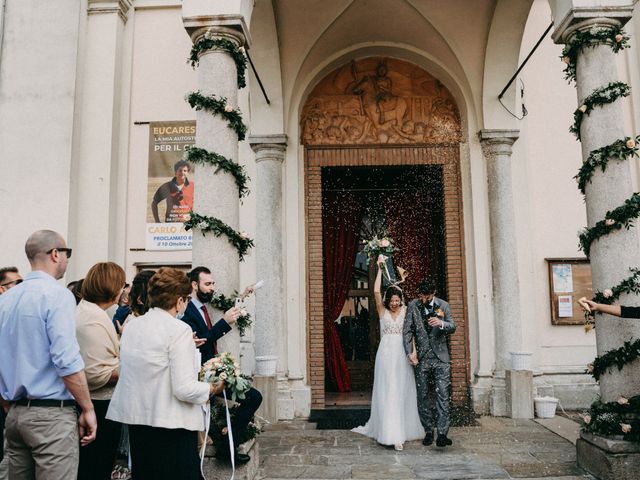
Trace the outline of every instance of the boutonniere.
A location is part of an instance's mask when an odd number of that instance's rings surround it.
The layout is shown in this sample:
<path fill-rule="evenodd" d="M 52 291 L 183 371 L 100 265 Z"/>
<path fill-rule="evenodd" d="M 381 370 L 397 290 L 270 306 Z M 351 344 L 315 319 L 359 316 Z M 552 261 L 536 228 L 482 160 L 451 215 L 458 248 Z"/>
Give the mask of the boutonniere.
<path fill-rule="evenodd" d="M 434 312 L 437 317 L 442 319 L 443 317 L 444 319 L 444 313 L 443 311 L 437 303 L 435 306 L 434 304 Z"/>

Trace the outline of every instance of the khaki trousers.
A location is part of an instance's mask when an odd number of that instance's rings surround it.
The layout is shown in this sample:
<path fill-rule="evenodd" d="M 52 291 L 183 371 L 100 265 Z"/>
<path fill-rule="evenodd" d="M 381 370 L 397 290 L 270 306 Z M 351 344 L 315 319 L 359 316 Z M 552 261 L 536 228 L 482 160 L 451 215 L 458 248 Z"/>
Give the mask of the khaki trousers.
<path fill-rule="evenodd" d="M 8 412 L 6 423 L 7 450 L 4 454 L 9 457 L 9 479 L 14 480 L 50 480 L 75 479 L 77 475 L 79 458 L 79 439 L 77 417 L 75 408 L 69 407 L 61 407 L 21 406 L 14 405 Z"/>

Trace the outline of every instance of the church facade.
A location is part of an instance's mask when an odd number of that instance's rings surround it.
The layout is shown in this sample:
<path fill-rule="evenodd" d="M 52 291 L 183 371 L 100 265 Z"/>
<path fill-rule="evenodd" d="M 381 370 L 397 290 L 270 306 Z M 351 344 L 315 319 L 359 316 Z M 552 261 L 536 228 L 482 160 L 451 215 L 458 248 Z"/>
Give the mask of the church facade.
<path fill-rule="evenodd" d="M 584 161 L 580 144 L 569 130 L 578 104 L 575 86 L 564 80 L 563 34 L 576 12 L 623 22 L 631 45 L 616 56 L 616 75 L 632 87 L 615 120 L 633 138 L 640 123 L 637 89 L 640 85 L 639 14 L 630 1 L 462 0 L 254 0 L 96 0 L 47 2 L 7 0 L 2 15 L 0 53 L 0 146 L 5 175 L 1 263 L 28 269 L 22 243 L 33 230 L 49 227 L 64 234 L 75 251 L 65 280 L 81 279 L 92 264 L 109 259 L 123 265 L 130 278 L 144 268 L 209 266 L 219 291 L 227 296 L 260 279 L 266 285 L 246 304 L 254 322 L 243 337 L 236 331 L 225 338 L 225 347 L 241 356 L 243 370 L 271 377 L 269 404 L 278 419 L 307 418 L 312 410 L 367 404 L 378 333 L 372 298 L 372 271 L 361 244 L 373 235 L 389 235 L 399 247 L 388 268 L 407 271 L 402 290 L 412 298 L 420 280 L 429 276 L 451 306 L 458 329 L 450 339 L 453 403 L 484 414 L 507 415 L 507 373 L 519 357 L 531 362 L 534 394 L 556 396 L 566 410 L 588 407 L 600 389 L 585 369 L 597 353 L 595 332 L 586 332 L 577 300 L 602 288 L 578 242 L 577 232 L 592 222 L 574 178 Z M 202 221 L 186 232 L 182 224 L 192 212 L 220 219 L 254 244 L 239 258 L 229 238 L 204 233 Z M 234 177 L 196 162 L 178 163 L 194 147 L 218 153 L 245 167 L 247 192 Z M 232 42 L 232 50 L 248 57 L 244 88 L 239 88 L 238 63 L 227 49 L 202 52 L 188 63 L 193 44 L 204 37 Z M 200 98 L 216 94 L 221 119 L 210 120 Z M 632 159 L 627 180 L 637 189 L 638 168 Z"/>

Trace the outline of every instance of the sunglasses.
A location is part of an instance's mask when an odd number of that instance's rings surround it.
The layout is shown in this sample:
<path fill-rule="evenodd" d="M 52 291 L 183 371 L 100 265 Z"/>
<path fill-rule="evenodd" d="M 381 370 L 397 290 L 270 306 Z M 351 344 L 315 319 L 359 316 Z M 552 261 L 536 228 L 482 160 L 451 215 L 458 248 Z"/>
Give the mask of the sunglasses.
<path fill-rule="evenodd" d="M 72 253 L 72 249 L 71 248 L 61 247 L 57 247 L 45 252 L 47 254 L 49 254 L 56 250 L 60 252 L 65 252 L 67 257 L 67 259 L 71 258 Z"/>
<path fill-rule="evenodd" d="M 18 279 L 16 280 L 11 281 L 1 284 L 0 283 L 0 287 L 5 287 L 11 285 L 17 286 L 19 284 L 23 282 L 23 279 Z"/>

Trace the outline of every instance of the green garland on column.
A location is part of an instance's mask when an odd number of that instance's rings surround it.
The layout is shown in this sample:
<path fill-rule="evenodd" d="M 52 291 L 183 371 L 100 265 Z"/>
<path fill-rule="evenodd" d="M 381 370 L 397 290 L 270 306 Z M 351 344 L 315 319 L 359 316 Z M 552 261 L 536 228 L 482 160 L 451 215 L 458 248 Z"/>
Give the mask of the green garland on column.
<path fill-rule="evenodd" d="M 612 435 L 620 435 L 626 440 L 640 443 L 640 395 L 629 399 L 620 396 L 617 402 L 604 403 L 599 400 L 593 403 L 588 413 L 583 416 L 583 431 L 605 436 Z M 629 38 L 619 26 L 607 26 L 605 27 L 593 27 L 588 30 L 576 32 L 564 49 L 561 57 L 565 64 L 565 78 L 570 81 L 575 80 L 578 54 L 588 48 L 593 48 L 599 45 L 609 45 L 615 54 L 628 46 Z M 634 193 L 623 205 L 607 212 L 604 219 L 599 221 L 591 228 L 585 228 L 579 235 L 580 247 L 589 258 L 592 242 L 623 227 L 629 229 L 640 214 L 640 193 Z M 626 159 L 637 155 L 637 139 L 627 137 L 590 152 L 575 178 L 582 193 L 598 167 L 604 172 L 610 158 Z M 580 141 L 580 129 L 582 121 L 595 107 L 612 103 L 618 99 L 629 95 L 630 87 L 622 82 L 614 82 L 597 89 L 585 98 L 582 105 L 574 112 L 574 122 L 570 129 Z M 587 371 L 597 380 L 614 365 L 621 371 L 624 366 L 640 357 L 640 339 L 625 342 L 623 346 L 612 350 L 599 357 L 587 366 Z M 597 302 L 611 304 L 623 293 L 640 293 L 640 269 L 631 269 L 632 275 L 615 287 L 596 293 L 593 299 Z M 595 324 L 592 315 L 585 313 L 585 331 L 591 330 Z"/>
<path fill-rule="evenodd" d="M 185 154 L 184 159 L 190 162 L 205 165 L 210 165 L 216 167 L 215 174 L 222 170 L 234 176 L 238 189 L 240 198 L 245 197 L 249 192 L 247 185 L 249 180 L 244 167 L 220 154 L 208 152 L 205 148 L 192 147 Z"/>
<path fill-rule="evenodd" d="M 224 235 L 228 238 L 229 242 L 238 250 L 240 261 L 244 261 L 244 255 L 246 255 L 249 249 L 254 246 L 253 241 L 243 232 L 238 233 L 231 227 L 218 218 L 198 214 L 192 211 L 188 220 L 184 222 L 185 229 L 188 230 L 198 228 L 204 236 L 206 232 L 211 232 L 217 237 Z"/>
<path fill-rule="evenodd" d="M 640 141 L 640 135 L 635 138 L 627 137 L 622 140 L 620 139 L 611 144 L 592 151 L 586 160 L 582 165 L 578 174 L 574 177 L 578 182 L 578 186 L 582 194 L 585 194 L 586 183 L 590 183 L 592 177 L 598 166 L 604 172 L 608 163 L 611 158 L 615 158 L 623 160 L 629 157 L 638 156 L 638 144 Z"/>
<path fill-rule="evenodd" d="M 640 192 L 636 192 L 621 206 L 613 210 L 607 212 L 604 220 L 598 221 L 593 227 L 583 229 L 579 236 L 579 248 L 584 251 L 585 255 L 589 257 L 592 243 L 596 240 L 614 231 L 624 228 L 628 229 L 632 227 L 636 218 L 640 217 Z"/>
<path fill-rule="evenodd" d="M 566 65 L 564 70 L 565 78 L 570 82 L 576 80 L 576 67 L 578 54 L 588 48 L 593 48 L 598 45 L 605 44 L 610 46 L 615 54 L 621 50 L 629 47 L 628 42 L 630 38 L 620 26 L 612 26 L 610 27 L 593 27 L 588 30 L 576 32 L 570 41 L 566 44 L 560 57 Z"/>
<path fill-rule="evenodd" d="M 235 109 L 227 103 L 226 97 L 218 97 L 214 95 L 204 96 L 198 91 L 187 94 L 186 99 L 192 108 L 199 110 L 206 110 L 210 112 L 221 116 L 227 120 L 227 125 L 236 132 L 239 141 L 244 141 L 247 128 L 243 122 L 241 112 L 237 108 Z"/>
<path fill-rule="evenodd" d="M 625 82 L 610 82 L 607 86 L 597 89 L 583 100 L 583 104 L 574 112 L 574 123 L 570 128 L 570 132 L 574 134 L 579 141 L 580 139 L 580 127 L 584 116 L 589 114 L 597 106 L 601 106 L 612 103 L 619 98 L 629 96 L 631 89 Z"/>
<path fill-rule="evenodd" d="M 244 48 L 238 46 L 230 40 L 222 38 L 212 38 L 212 34 L 209 30 L 204 36 L 193 45 L 188 62 L 195 69 L 199 64 L 199 58 L 202 53 L 211 50 L 222 50 L 228 53 L 235 62 L 237 71 L 237 84 L 239 89 L 245 88 L 246 84 L 245 74 L 247 66 L 247 61 Z"/>

